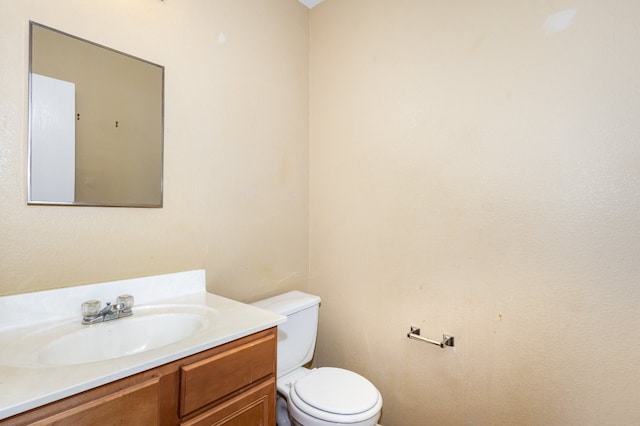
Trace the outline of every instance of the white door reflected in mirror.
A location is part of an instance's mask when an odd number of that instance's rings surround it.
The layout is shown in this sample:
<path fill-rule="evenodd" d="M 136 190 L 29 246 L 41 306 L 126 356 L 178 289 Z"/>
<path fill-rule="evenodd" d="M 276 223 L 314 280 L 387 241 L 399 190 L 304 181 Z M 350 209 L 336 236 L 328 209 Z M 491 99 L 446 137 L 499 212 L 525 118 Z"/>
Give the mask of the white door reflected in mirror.
<path fill-rule="evenodd" d="M 75 85 L 69 82 L 32 73 L 32 95 L 31 160 L 31 195 L 33 199 L 51 202 L 64 202 L 73 203 L 75 199 Z"/>

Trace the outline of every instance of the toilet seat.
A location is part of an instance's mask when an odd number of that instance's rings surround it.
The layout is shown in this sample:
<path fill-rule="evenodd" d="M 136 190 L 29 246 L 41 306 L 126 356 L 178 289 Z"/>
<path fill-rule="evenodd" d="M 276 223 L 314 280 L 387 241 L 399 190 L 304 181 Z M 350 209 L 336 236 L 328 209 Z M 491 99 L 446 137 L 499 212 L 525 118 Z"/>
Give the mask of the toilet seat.
<path fill-rule="evenodd" d="M 291 402 L 299 409 L 309 415 L 322 420 L 335 423 L 354 423 L 365 420 L 377 415 L 381 409 L 382 401 L 381 395 L 374 385 L 365 378 L 352 371 L 330 367 L 324 367 L 312 370 L 309 374 L 295 382 L 289 393 Z"/>

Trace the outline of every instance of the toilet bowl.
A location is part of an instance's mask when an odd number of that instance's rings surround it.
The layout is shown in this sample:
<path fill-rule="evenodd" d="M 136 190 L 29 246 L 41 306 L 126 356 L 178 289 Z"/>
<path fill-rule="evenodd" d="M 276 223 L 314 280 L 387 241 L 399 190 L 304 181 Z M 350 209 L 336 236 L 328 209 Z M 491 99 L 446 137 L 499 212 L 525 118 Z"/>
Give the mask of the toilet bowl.
<path fill-rule="evenodd" d="M 278 391 L 287 401 L 287 408 L 293 425 L 312 426 L 337 425 L 364 426 L 371 426 L 376 425 L 379 418 L 382 404 L 382 397 L 373 384 L 363 377 L 351 371 L 343 369 L 330 367 L 324 367 L 311 370 L 301 368 L 278 380 Z"/>
<path fill-rule="evenodd" d="M 375 426 L 380 417 L 382 404 L 382 397 L 376 387 L 368 380 L 355 372 L 341 368 L 325 367 L 310 369 L 303 367 L 312 360 L 315 346 L 320 298 L 303 292 L 294 291 L 253 303 L 254 305 L 287 316 L 287 321 L 279 326 L 277 356 L 278 367 L 277 380 L 278 401 L 277 406 L 277 426 Z"/>

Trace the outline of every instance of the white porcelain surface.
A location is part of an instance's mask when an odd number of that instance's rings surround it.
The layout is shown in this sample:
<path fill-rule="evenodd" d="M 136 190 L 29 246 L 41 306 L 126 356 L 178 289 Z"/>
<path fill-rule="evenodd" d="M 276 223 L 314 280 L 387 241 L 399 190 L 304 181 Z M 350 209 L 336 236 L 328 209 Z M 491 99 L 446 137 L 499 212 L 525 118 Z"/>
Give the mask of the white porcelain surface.
<path fill-rule="evenodd" d="M 315 350 L 318 322 L 318 310 L 321 299 L 317 296 L 298 291 L 289 292 L 254 302 L 252 305 L 286 316 L 289 320 L 278 329 L 277 368 L 277 377 L 282 376 L 306 364 L 311 361 Z"/>
<path fill-rule="evenodd" d="M 333 425 L 368 426 L 375 425 L 381 414 L 382 398 L 378 390 L 365 378 L 349 370 L 330 367 L 323 367 L 318 369 L 309 370 L 301 368 L 278 379 L 277 390 L 286 397 L 288 410 L 291 418 L 300 425 L 308 426 Z M 297 389 L 303 391 L 302 399 Z M 306 381 L 307 390 L 298 389 L 305 386 Z"/>
<path fill-rule="evenodd" d="M 291 389 L 290 394 L 291 399 L 301 408 L 308 407 L 303 409 L 310 415 L 339 423 L 344 415 L 351 420 L 361 420 L 372 417 L 371 410 L 380 411 L 382 404 L 380 394 L 373 384 L 361 375 L 346 369 L 331 367 L 322 367 L 311 371 L 308 375 L 297 381 Z"/>
<path fill-rule="evenodd" d="M 188 272 L 17 295 L 0 297 L 0 415 L 1 419 L 80 392 L 202 351 L 285 322 L 287 317 L 206 292 L 205 271 Z M 113 301 L 120 294 L 130 293 L 135 297 L 134 316 L 91 326 L 81 326 L 80 305 L 85 300 Z"/>
<path fill-rule="evenodd" d="M 253 303 L 258 306 L 287 316 L 289 320 L 278 329 L 278 360 L 277 391 L 285 397 L 290 419 L 294 425 L 311 426 L 375 426 L 381 414 L 382 397 L 374 385 L 365 378 L 351 371 L 337 368 L 327 367 L 311 370 L 301 367 L 312 358 L 315 347 L 318 313 L 320 298 L 298 291 L 294 291 Z M 278 416 L 284 416 L 281 399 Z"/>
<path fill-rule="evenodd" d="M 157 348 L 180 341 L 207 327 L 210 323 L 209 316 L 215 316 L 215 310 L 211 309 L 200 313 L 181 312 L 179 307 L 170 308 L 165 313 L 163 308 L 146 307 L 158 312 L 141 315 L 138 308 L 134 316 L 84 327 L 76 321 L 61 325 L 58 330 L 50 332 L 60 336 L 49 340 L 42 339 L 43 332 L 37 332 L 23 339 L 27 346 L 33 346 L 32 339 L 39 343 L 40 348 L 32 353 L 37 357 L 36 362 L 45 365 L 68 365 L 81 364 L 128 356 Z M 21 357 L 21 362 L 29 358 Z"/>
<path fill-rule="evenodd" d="M 381 412 L 379 410 L 370 418 L 352 422 L 345 423 L 343 422 L 333 422 L 317 418 L 310 415 L 300 409 L 289 400 L 288 403 L 289 413 L 293 424 L 299 426 L 375 426 L 380 417 Z"/>

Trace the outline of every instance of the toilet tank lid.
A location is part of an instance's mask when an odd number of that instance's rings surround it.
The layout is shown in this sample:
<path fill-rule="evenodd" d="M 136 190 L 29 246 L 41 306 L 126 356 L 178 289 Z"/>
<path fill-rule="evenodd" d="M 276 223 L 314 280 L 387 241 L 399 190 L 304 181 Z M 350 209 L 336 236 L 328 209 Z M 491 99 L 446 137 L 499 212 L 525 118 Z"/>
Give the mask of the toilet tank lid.
<path fill-rule="evenodd" d="M 254 302 L 252 305 L 283 315 L 289 315 L 316 305 L 319 305 L 321 300 L 319 296 L 313 295 L 295 290 L 269 298 Z"/>

